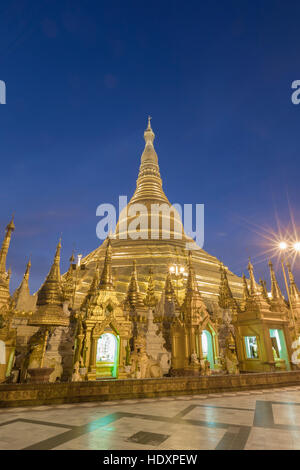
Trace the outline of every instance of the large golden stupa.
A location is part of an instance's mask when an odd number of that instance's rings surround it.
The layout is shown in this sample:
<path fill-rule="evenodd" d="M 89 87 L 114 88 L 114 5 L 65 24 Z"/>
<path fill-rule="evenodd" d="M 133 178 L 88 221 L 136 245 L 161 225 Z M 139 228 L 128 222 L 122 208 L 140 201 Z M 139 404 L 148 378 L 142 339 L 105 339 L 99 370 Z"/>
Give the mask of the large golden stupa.
<path fill-rule="evenodd" d="M 170 237 L 166 240 L 160 225 L 158 235 L 154 240 L 149 231 L 148 238 L 132 239 L 129 232 L 124 226 L 123 216 L 130 220 L 130 208 L 135 204 L 142 204 L 147 207 L 150 218 L 153 204 L 166 204 L 171 208 L 171 204 L 163 191 L 157 155 L 153 144 L 155 136 L 151 126 L 149 117 L 147 128 L 144 133 L 145 147 L 141 157 L 141 162 L 135 192 L 128 205 L 126 210 L 122 212 L 114 234 L 110 237 L 112 245 L 112 269 L 116 291 L 121 300 L 125 297 L 131 274 L 133 260 L 136 261 L 139 286 L 141 292 L 145 292 L 150 268 L 152 269 L 155 282 L 155 289 L 159 297 L 163 289 L 167 273 L 172 265 L 186 267 L 188 255 L 187 242 L 194 242 L 184 233 L 183 226 L 178 231 L 178 224 L 171 223 Z M 212 312 L 217 308 L 220 280 L 220 261 L 200 248 L 192 251 L 192 260 L 199 289 L 208 308 Z M 79 307 L 86 295 L 93 278 L 96 266 L 103 266 L 107 242 L 106 239 L 101 246 L 82 259 L 82 265 L 86 268 L 78 271 L 74 304 L 75 308 Z M 235 298 L 241 298 L 243 287 L 241 278 L 228 271 L 228 278 Z M 183 298 L 185 281 L 183 276 L 175 282 L 179 298 Z"/>

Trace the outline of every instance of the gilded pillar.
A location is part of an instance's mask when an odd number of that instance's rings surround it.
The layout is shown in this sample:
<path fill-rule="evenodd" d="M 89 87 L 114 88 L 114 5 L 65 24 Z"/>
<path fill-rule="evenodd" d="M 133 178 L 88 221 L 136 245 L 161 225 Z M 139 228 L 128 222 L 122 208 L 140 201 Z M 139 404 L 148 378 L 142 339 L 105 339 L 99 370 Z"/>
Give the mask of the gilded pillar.
<path fill-rule="evenodd" d="M 86 334 L 85 343 L 85 367 L 87 367 L 88 369 L 90 362 L 90 358 L 91 340 L 91 331 L 90 327 L 89 327 Z"/>

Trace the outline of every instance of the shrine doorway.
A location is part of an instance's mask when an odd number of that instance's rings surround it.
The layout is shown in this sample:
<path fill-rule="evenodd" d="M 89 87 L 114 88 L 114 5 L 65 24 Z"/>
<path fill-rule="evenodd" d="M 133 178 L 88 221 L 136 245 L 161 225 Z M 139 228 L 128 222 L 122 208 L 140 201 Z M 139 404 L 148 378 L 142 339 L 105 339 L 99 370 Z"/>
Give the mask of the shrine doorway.
<path fill-rule="evenodd" d="M 284 333 L 282 329 L 269 329 L 270 334 L 273 356 L 275 363 L 278 368 L 285 368 L 286 370 L 290 370 L 289 356 L 287 351 Z"/>
<path fill-rule="evenodd" d="M 106 378 L 116 378 L 118 374 L 119 350 L 119 337 L 111 333 L 106 332 L 101 335 L 97 342 L 96 363 L 96 377 L 99 378 L 101 377 Z"/>
<path fill-rule="evenodd" d="M 214 369 L 214 356 L 213 341 L 212 334 L 207 330 L 203 330 L 201 338 L 202 342 L 202 350 L 203 358 L 209 362 L 210 364 L 210 369 Z"/>

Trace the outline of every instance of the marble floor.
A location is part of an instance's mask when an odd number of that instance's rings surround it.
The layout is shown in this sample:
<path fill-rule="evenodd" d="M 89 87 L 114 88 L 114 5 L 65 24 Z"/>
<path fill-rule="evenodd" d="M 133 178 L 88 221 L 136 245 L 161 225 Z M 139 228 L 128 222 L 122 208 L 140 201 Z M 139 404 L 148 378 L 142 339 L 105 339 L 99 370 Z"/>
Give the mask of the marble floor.
<path fill-rule="evenodd" d="M 286 388 L 248 392 L 243 392 L 152 399 L 128 400 L 112 402 L 99 402 L 63 405 L 0 409 L 0 449 L 38 449 L 66 449 L 131 450 L 135 449 L 154 450 L 182 450 L 221 449 L 225 450 L 278 449 L 300 449 L 300 386 Z"/>

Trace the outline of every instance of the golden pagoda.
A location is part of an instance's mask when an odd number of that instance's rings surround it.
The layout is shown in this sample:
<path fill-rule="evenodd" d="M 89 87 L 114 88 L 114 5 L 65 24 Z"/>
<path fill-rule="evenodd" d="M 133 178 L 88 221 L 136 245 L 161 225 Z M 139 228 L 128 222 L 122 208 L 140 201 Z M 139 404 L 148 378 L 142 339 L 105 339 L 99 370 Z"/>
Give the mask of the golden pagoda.
<path fill-rule="evenodd" d="M 164 226 L 161 220 L 155 237 L 151 236 L 150 229 L 151 224 L 149 219 L 147 224 L 149 237 L 145 238 L 145 230 L 141 228 L 141 238 L 133 239 L 128 226 L 133 217 L 133 209 L 142 204 L 148 208 L 147 218 L 151 218 L 153 205 L 165 205 L 171 209 L 171 204 L 163 190 L 157 154 L 154 147 L 155 136 L 149 117 L 147 128 L 144 133 L 145 147 L 141 157 L 141 162 L 135 192 L 128 205 L 122 212 L 114 233 L 111 237 L 111 243 L 114 254 L 112 262 L 112 270 L 115 274 L 115 290 L 120 300 L 126 299 L 128 286 L 132 277 L 132 263 L 134 259 L 138 271 L 140 291 L 145 296 L 150 266 L 153 271 L 153 279 L 155 283 L 155 290 L 159 297 L 164 288 L 167 271 L 172 264 L 187 266 L 187 242 L 195 244 L 195 242 L 185 234 L 182 224 L 179 224 L 173 211 L 170 211 L 169 220 L 163 221 L 170 226 L 169 238 L 164 232 Z M 218 300 L 220 277 L 219 267 L 220 263 L 218 259 L 199 248 L 192 251 L 192 260 L 195 272 L 195 278 L 204 301 L 211 311 L 219 311 Z M 87 294 L 92 281 L 97 264 L 103 267 L 107 242 L 105 240 L 102 245 L 82 259 L 85 269 L 78 272 L 78 277 L 75 298 L 74 307 L 78 308 Z M 227 274 L 234 297 L 241 298 L 243 290 L 242 280 L 228 270 Z M 184 294 L 184 287 L 177 293 L 182 302 Z"/>

